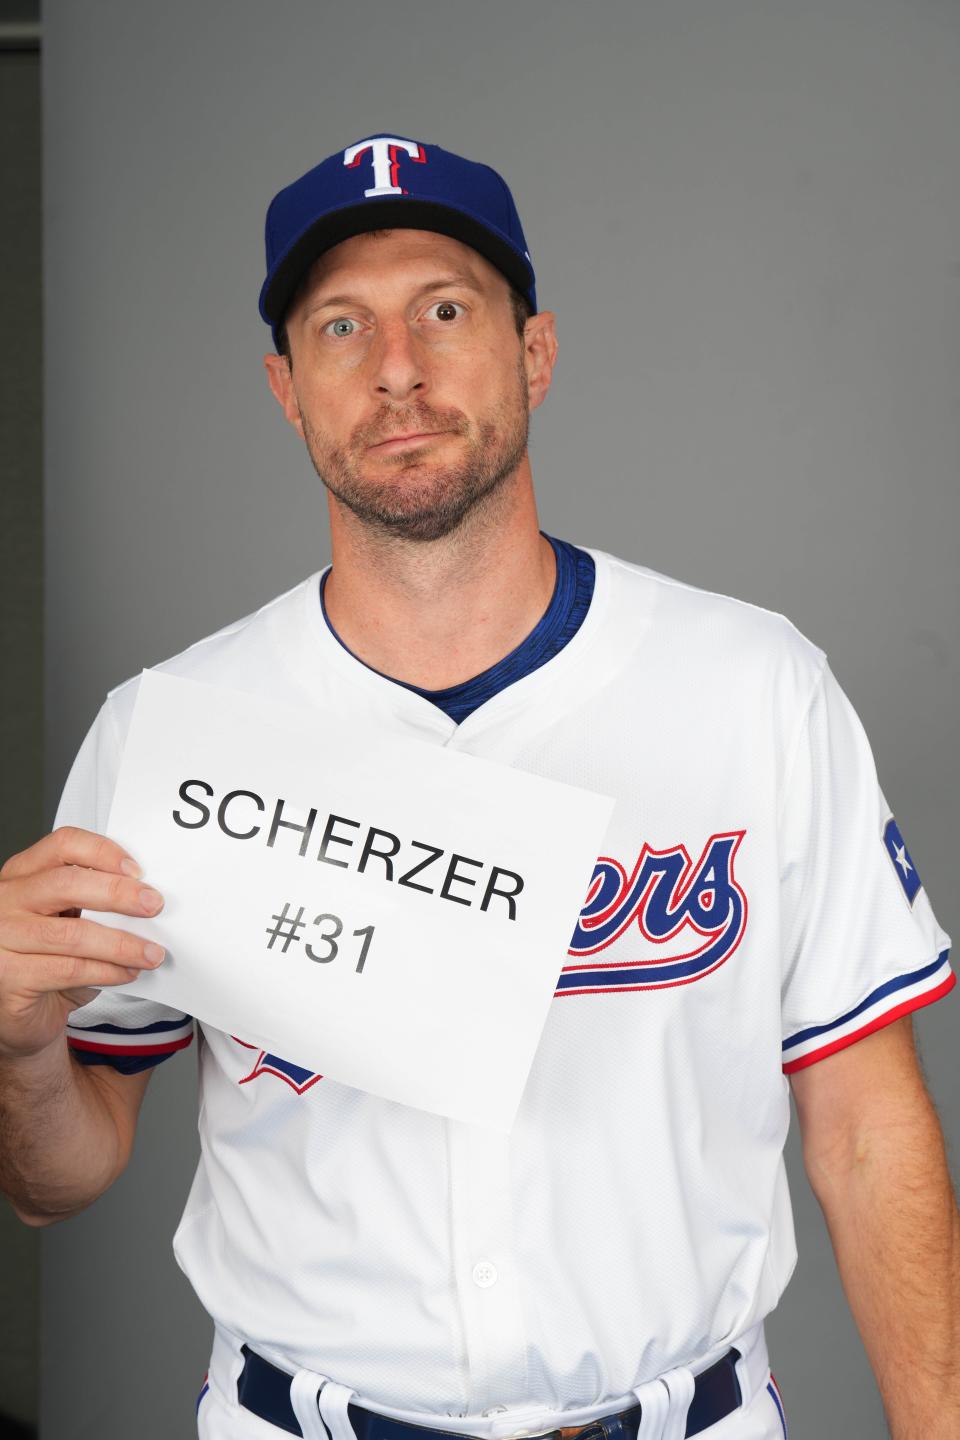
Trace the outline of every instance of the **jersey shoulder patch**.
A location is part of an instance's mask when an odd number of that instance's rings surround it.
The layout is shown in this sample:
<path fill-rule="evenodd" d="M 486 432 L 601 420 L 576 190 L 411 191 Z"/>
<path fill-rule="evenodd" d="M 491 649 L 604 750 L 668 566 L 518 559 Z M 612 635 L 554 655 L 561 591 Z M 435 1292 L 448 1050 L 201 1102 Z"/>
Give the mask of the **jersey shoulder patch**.
<path fill-rule="evenodd" d="M 911 908 L 921 888 L 921 881 L 894 817 L 891 815 L 885 825 L 883 832 L 883 843 L 892 864 L 895 874 Z"/>

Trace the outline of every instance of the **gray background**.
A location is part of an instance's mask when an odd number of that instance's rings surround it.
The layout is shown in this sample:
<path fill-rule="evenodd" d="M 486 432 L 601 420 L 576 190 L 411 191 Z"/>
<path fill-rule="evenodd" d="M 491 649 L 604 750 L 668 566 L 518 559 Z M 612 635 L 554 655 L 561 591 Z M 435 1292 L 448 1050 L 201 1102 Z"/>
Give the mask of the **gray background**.
<path fill-rule="evenodd" d="M 391 4 L 66 2 L 45 5 L 47 820 L 74 752 L 107 689 L 285 590 L 328 559 L 320 482 L 269 395 L 259 364 L 268 336 L 257 315 L 263 211 L 275 190 L 328 153 L 378 129 L 438 143 L 496 165 L 516 193 L 538 275 L 541 305 L 557 310 L 561 352 L 553 393 L 534 419 L 532 457 L 545 529 L 784 612 L 825 649 L 872 737 L 882 782 L 945 927 L 957 933 L 954 734 L 958 689 L 958 387 L 960 12 L 955 3 L 839 0 L 657 0 L 572 6 L 550 0 Z M 43 1440 L 188 1437 L 210 1331 L 168 1249 L 196 1158 L 194 1052 L 162 1065 L 150 1087 L 131 1170 L 90 1212 L 44 1233 Z M 767 1333 L 794 1440 L 884 1433 L 876 1390 L 839 1287 L 820 1214 L 803 1177 L 794 1130 L 788 1151 L 802 1260 Z M 956 997 L 920 1013 L 916 1027 L 956 1164 L 958 1080 L 949 1058 Z"/>

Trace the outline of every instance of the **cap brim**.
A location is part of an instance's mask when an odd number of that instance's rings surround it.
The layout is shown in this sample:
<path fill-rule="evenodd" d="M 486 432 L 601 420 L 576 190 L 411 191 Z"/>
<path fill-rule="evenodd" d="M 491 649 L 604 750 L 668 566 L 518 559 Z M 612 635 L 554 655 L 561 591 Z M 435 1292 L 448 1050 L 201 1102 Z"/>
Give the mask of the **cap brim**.
<path fill-rule="evenodd" d="M 317 257 L 343 240 L 377 229 L 423 229 L 445 234 L 470 246 L 491 262 L 523 294 L 529 296 L 533 280 L 532 271 L 516 250 L 485 226 L 462 211 L 431 201 L 383 199 L 369 201 L 326 214 L 300 234 L 274 269 L 261 295 L 261 313 L 276 331 L 302 278 Z"/>

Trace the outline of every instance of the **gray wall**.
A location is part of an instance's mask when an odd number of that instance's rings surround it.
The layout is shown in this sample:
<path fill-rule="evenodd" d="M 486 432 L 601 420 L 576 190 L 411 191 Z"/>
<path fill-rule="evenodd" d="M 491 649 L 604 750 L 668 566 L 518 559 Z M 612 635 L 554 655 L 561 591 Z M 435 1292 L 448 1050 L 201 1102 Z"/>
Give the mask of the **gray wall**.
<path fill-rule="evenodd" d="M 266 601 L 328 558 L 321 486 L 269 395 L 259 365 L 268 337 L 257 316 L 263 210 L 274 190 L 329 152 L 379 128 L 437 142 L 500 167 L 517 195 L 546 307 L 557 310 L 561 352 L 554 392 L 535 418 L 532 455 L 546 529 L 784 612 L 825 649 L 871 734 L 883 783 L 945 927 L 959 933 L 952 824 L 960 799 L 953 761 L 958 682 L 958 409 L 960 10 L 950 2 L 881 0 L 649 0 L 577 6 L 547 0 L 396 4 L 222 3 L 46 5 L 48 816 L 73 754 L 106 689 Z M 45 1234 L 44 1439 L 187 1436 L 210 1331 L 168 1251 L 195 1159 L 194 1060 L 190 1052 L 162 1066 L 151 1085 L 132 1169 L 92 1211 Z M 789 1152 L 802 1262 L 768 1331 L 794 1440 L 881 1435 L 880 1406 L 798 1158 L 794 1132 Z M 958 1080 L 950 1061 L 956 997 L 919 1015 L 916 1029 L 956 1159 Z"/>

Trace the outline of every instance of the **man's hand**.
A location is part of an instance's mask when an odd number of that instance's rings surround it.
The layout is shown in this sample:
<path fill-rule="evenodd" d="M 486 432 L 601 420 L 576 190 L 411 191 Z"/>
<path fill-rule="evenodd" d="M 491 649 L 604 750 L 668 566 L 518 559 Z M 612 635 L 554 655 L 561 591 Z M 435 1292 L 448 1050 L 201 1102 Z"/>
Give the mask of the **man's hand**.
<path fill-rule="evenodd" d="M 132 933 L 80 918 L 80 909 L 102 910 L 133 916 L 154 916 L 162 906 L 164 898 L 141 883 L 138 864 L 118 845 L 106 837 L 78 827 L 63 826 L 11 857 L 0 870 L 0 1059 L 18 1059 L 39 1054 L 63 1036 L 70 1011 L 89 1002 L 100 988 L 123 984 L 162 962 L 163 950 Z"/>

